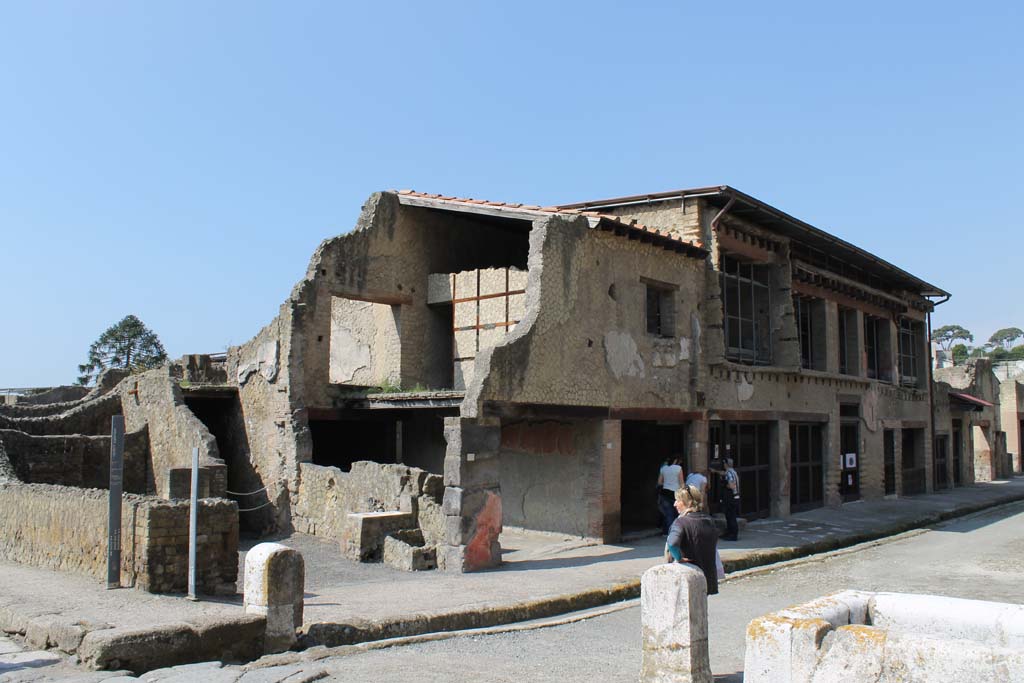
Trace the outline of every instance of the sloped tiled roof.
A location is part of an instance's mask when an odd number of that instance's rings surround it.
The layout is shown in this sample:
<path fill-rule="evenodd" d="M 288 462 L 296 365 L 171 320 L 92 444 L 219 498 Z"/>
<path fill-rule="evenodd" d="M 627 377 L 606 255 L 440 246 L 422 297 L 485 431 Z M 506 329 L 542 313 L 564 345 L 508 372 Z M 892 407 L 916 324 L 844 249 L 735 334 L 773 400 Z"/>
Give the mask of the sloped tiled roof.
<path fill-rule="evenodd" d="M 405 203 L 438 208 L 449 208 L 471 212 L 485 212 L 495 215 L 506 215 L 511 218 L 525 218 L 548 215 L 583 216 L 588 218 L 591 228 L 613 232 L 631 239 L 636 239 L 697 258 L 705 258 L 708 253 L 699 242 L 689 242 L 665 232 L 642 225 L 636 221 L 594 211 L 551 206 L 545 207 L 514 203 L 509 203 L 418 192 L 411 190 L 397 191 L 401 202 Z"/>

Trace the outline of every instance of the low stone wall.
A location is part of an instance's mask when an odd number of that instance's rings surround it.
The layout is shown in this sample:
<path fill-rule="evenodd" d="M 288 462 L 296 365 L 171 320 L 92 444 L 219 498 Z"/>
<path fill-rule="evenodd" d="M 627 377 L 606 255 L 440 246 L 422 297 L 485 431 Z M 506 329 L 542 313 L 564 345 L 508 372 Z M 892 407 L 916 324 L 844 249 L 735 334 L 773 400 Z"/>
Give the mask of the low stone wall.
<path fill-rule="evenodd" d="M 346 473 L 337 468 L 305 463 L 299 465 L 300 479 L 292 509 L 292 523 L 296 531 L 341 541 L 343 548 L 357 542 L 362 528 L 349 516 L 353 513 L 402 512 L 410 514 L 411 526 L 422 530 L 425 546 L 434 546 L 444 538 L 444 518 L 441 507 L 444 488 L 441 477 L 416 468 L 395 464 L 383 464 L 361 461 L 353 464 L 351 471 Z"/>
<path fill-rule="evenodd" d="M 8 482 L 0 484 L 0 558 L 29 565 L 87 575 L 102 581 L 106 579 L 106 565 L 108 492 L 103 490 Z M 189 510 L 187 502 L 164 500 L 127 493 L 123 500 L 121 585 L 134 586 L 155 593 L 185 592 L 187 588 Z M 200 508 L 198 535 L 198 589 L 205 594 L 233 594 L 236 588 L 238 539 L 237 504 L 223 499 L 203 499 Z"/>
<path fill-rule="evenodd" d="M 66 410 L 55 414 L 14 416 L 0 414 L 0 428 L 17 430 L 34 435 L 72 434 L 91 435 L 109 435 L 111 428 L 111 418 L 122 412 L 121 400 L 117 394 L 108 394 L 89 401 L 74 404 Z"/>
<path fill-rule="evenodd" d="M 0 450 L 4 451 L 20 481 L 26 483 L 51 484 L 78 487 L 106 489 L 109 485 L 110 436 L 36 436 L 13 430 L 0 429 Z M 134 493 L 153 493 L 152 473 L 149 468 L 148 435 L 145 428 L 139 431 L 126 434 L 124 458 L 124 491 Z"/>
<path fill-rule="evenodd" d="M 751 683 L 842 683 L 865 680 L 909 680 L 927 682 L 966 681 L 987 682 L 1024 680 L 1024 605 L 920 595 L 844 591 L 750 621 L 747 629 L 744 680 Z"/>

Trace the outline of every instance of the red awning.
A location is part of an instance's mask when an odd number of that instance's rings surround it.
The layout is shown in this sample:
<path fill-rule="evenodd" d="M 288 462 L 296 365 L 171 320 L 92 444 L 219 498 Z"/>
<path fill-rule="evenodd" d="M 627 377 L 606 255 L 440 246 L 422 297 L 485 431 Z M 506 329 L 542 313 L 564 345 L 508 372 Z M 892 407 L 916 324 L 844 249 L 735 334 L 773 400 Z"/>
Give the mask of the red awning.
<path fill-rule="evenodd" d="M 994 407 L 994 404 L 974 396 L 964 393 L 950 391 L 949 395 L 964 402 L 981 407 Z"/>

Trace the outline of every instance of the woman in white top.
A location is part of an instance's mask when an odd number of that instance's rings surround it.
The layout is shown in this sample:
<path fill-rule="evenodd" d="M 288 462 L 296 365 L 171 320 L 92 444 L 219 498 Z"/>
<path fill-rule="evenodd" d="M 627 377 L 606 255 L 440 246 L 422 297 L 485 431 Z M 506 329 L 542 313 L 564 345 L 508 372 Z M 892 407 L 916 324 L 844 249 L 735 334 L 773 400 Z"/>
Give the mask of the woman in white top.
<path fill-rule="evenodd" d="M 674 505 L 675 499 L 675 493 L 683 483 L 684 478 L 682 465 L 682 456 L 677 454 L 673 456 L 671 460 L 661 467 L 658 478 L 659 493 L 658 507 L 662 517 L 662 529 L 663 535 L 667 535 L 670 527 L 678 515 Z"/>

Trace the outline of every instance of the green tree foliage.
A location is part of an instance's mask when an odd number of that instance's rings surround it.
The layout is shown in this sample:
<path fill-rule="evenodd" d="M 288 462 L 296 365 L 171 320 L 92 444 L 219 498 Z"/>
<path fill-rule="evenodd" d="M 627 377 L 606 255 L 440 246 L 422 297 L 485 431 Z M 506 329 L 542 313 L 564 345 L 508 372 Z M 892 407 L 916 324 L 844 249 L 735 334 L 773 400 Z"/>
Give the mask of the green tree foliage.
<path fill-rule="evenodd" d="M 938 344 L 943 350 L 949 352 L 954 343 L 958 341 L 971 342 L 974 338 L 971 332 L 959 325 L 954 324 L 941 327 L 933 331 L 932 337 L 934 342 Z"/>
<path fill-rule="evenodd" d="M 1008 351 L 1013 342 L 1024 336 L 1024 330 L 1014 327 L 999 329 L 989 338 L 989 343 L 994 346 L 999 346 Z"/>
<path fill-rule="evenodd" d="M 109 368 L 119 368 L 134 372 L 159 366 L 167 360 L 167 355 L 163 346 L 155 333 L 150 330 L 134 315 L 129 315 L 107 329 L 89 348 L 88 362 L 79 366 L 80 376 L 77 381 L 81 385 L 91 385 L 102 371 Z"/>
<path fill-rule="evenodd" d="M 963 364 L 969 358 L 970 350 L 966 344 L 956 344 L 951 347 L 952 360 L 955 365 Z"/>

